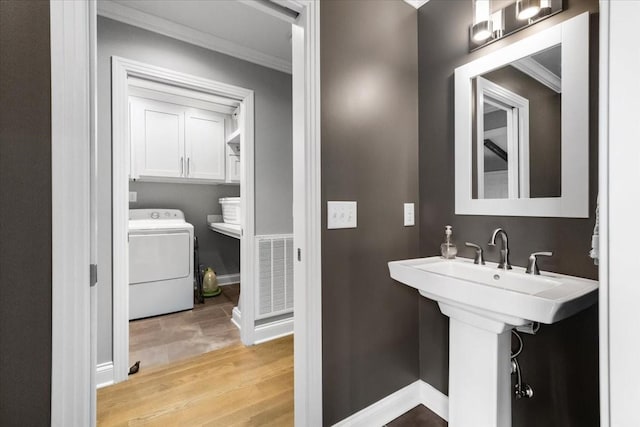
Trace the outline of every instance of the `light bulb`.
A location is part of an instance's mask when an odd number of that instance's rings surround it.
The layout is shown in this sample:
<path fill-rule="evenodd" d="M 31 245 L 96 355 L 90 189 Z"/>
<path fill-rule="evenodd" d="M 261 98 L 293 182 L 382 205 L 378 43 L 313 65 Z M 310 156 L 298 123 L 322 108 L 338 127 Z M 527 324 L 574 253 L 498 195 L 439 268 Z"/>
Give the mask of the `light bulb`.
<path fill-rule="evenodd" d="M 517 0 L 516 5 L 516 16 L 518 20 L 526 20 L 531 18 L 537 15 L 540 10 L 540 0 Z"/>

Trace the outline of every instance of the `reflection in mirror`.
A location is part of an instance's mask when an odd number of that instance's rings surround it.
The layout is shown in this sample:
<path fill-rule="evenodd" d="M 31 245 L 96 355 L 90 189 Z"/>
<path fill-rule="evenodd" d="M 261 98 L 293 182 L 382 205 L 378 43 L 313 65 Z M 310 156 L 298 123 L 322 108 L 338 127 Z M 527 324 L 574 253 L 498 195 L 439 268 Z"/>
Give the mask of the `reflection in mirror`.
<path fill-rule="evenodd" d="M 509 147 L 513 142 L 509 140 L 510 130 L 508 124 L 508 115 L 509 111 L 496 105 L 496 101 L 489 97 L 485 97 L 484 104 L 484 143 L 482 160 L 484 164 L 484 182 L 479 184 L 479 189 L 480 197 L 489 198 L 509 198 L 508 152 L 513 158 L 514 152 Z"/>
<path fill-rule="evenodd" d="M 474 113 L 473 122 L 475 129 L 473 133 L 473 180 L 472 195 L 473 199 L 504 199 L 561 197 L 561 45 L 557 45 L 473 78 Z"/>

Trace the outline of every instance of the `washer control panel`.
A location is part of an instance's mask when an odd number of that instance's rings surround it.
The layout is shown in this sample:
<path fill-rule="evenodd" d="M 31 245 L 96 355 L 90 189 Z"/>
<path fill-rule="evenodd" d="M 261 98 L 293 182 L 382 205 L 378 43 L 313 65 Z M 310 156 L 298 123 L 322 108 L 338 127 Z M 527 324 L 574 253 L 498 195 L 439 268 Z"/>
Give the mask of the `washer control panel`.
<path fill-rule="evenodd" d="M 129 212 L 129 220 L 184 220 L 184 215 L 182 211 L 177 209 L 130 209 Z"/>

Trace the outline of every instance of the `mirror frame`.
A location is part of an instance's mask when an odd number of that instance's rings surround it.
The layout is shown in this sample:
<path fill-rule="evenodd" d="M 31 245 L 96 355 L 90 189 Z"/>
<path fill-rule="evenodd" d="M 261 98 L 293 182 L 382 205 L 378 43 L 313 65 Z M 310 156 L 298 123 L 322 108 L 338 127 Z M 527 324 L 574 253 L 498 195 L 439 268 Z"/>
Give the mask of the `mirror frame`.
<path fill-rule="evenodd" d="M 511 44 L 455 69 L 455 213 L 459 215 L 480 215 L 589 218 L 589 12 L 577 16 Z M 562 69 L 561 127 L 561 197 L 504 199 L 472 199 L 472 131 L 473 109 L 472 79 L 490 71 L 559 44 L 562 45 L 561 65 Z"/>

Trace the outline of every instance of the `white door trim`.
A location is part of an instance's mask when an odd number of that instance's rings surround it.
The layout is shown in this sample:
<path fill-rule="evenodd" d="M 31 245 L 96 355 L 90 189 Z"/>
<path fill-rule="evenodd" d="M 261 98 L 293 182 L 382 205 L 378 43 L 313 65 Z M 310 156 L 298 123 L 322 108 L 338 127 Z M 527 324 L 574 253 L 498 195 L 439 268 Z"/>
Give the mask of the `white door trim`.
<path fill-rule="evenodd" d="M 484 111 L 484 104 L 489 103 L 506 113 L 507 120 L 508 186 L 508 199 L 529 198 L 529 184 L 530 180 L 529 161 L 529 100 L 485 78 L 478 76 L 476 80 L 476 112 Z M 487 133 L 484 128 L 484 121 L 476 116 L 476 140 L 477 196 L 480 200 L 484 198 L 484 140 Z M 485 100 L 487 96 L 497 101 Z"/>
<path fill-rule="evenodd" d="M 294 262 L 294 366 L 295 426 L 315 427 L 322 425 L 322 333 L 321 222 L 321 159 L 320 72 L 320 1 L 305 0 L 297 2 L 303 9 L 296 24 L 292 25 L 293 156 L 294 256 L 298 261 Z"/>
<path fill-rule="evenodd" d="M 637 142 L 640 126 L 637 117 L 640 110 L 640 87 L 636 81 L 640 70 L 640 53 L 633 42 L 637 31 L 637 17 L 640 13 L 640 2 L 612 1 L 600 1 L 600 10 L 599 167 L 600 223 L 599 268 L 600 412 L 600 423 L 602 427 L 640 425 L 640 414 L 636 408 L 640 398 L 640 372 L 630 367 L 636 363 L 640 349 L 640 338 L 634 326 L 637 322 L 637 302 L 640 297 L 640 289 L 637 282 L 637 243 L 640 239 L 640 226 L 637 220 L 640 197 L 636 184 L 640 179 L 638 164 L 640 146 Z"/>
<path fill-rule="evenodd" d="M 87 2 L 51 2 L 52 101 L 53 259 L 52 294 L 53 298 L 52 333 L 52 424 L 73 427 L 95 426 L 95 418 L 91 411 L 94 400 L 95 376 L 92 384 L 91 341 L 89 326 L 91 318 L 89 299 L 89 188 L 90 166 L 89 149 L 91 122 L 90 111 L 97 94 L 94 84 L 90 91 L 91 63 L 90 46 L 95 46 L 96 28 L 89 23 L 95 22 L 95 0 Z M 303 73 L 301 81 L 295 77 L 293 97 L 299 109 L 294 109 L 294 245 L 301 249 L 302 261 L 296 262 L 294 308 L 296 341 L 294 345 L 295 391 L 295 412 L 296 426 L 322 426 L 321 268 L 320 232 L 321 228 L 320 189 L 320 89 L 319 2 L 310 0 L 290 0 L 286 3 L 300 6 L 301 13 L 295 26 L 294 58 L 297 54 L 297 73 Z"/>
<path fill-rule="evenodd" d="M 608 234 L 609 230 L 608 223 L 608 154 L 609 142 L 608 138 L 609 126 L 609 14 L 610 4 L 608 0 L 600 0 L 599 5 L 599 56 L 600 60 L 599 71 L 599 130 L 598 134 L 599 148 L 598 156 L 599 184 L 599 242 L 598 246 L 599 280 L 599 297 L 598 301 L 599 323 L 599 381 L 600 403 L 600 426 L 605 427 L 610 427 L 609 348 L 609 293 Z"/>
<path fill-rule="evenodd" d="M 128 200 L 130 161 L 129 120 L 129 90 L 128 77 L 136 77 L 222 97 L 235 99 L 242 104 L 239 125 L 242 130 L 241 145 L 241 173 L 243 178 L 241 188 L 241 205 L 243 232 L 241 239 L 241 262 L 242 274 L 248 287 L 253 285 L 248 279 L 254 277 L 253 249 L 254 225 L 254 91 L 247 89 L 155 66 L 132 60 L 113 56 L 112 61 L 112 150 L 113 244 L 113 353 L 114 381 L 119 382 L 128 379 L 129 358 L 129 339 L 128 244 L 127 240 L 128 226 Z M 254 296 L 252 292 L 240 292 L 240 304 L 242 311 L 241 339 L 245 345 L 253 345 L 254 315 Z"/>
<path fill-rule="evenodd" d="M 91 12 L 95 13 L 95 4 L 91 2 L 65 2 L 51 1 L 50 5 L 51 69 L 52 236 L 52 341 L 51 422 L 53 426 L 93 426 L 93 388 L 95 366 L 92 354 L 90 274 L 89 268 L 91 245 L 90 214 L 90 195 L 92 124 L 92 58 L 94 53 L 88 36 L 91 31 Z"/>

